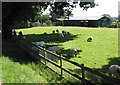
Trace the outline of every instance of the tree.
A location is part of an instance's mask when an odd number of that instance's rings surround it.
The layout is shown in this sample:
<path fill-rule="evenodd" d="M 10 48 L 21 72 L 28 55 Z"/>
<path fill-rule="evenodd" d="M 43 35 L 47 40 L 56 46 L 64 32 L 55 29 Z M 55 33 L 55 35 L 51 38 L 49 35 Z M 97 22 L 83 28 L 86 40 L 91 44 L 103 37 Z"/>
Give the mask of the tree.
<path fill-rule="evenodd" d="M 28 2 L 30 3 L 26 2 L 3 2 L 2 5 L 2 11 L 3 9 L 2 14 L 2 37 L 5 39 L 11 39 L 12 31 L 12 26 L 13 26 L 15 21 L 18 20 L 20 22 L 27 22 L 27 20 L 30 21 L 34 22 L 35 18 L 35 16 L 39 15 L 37 16 L 41 15 L 41 12 L 46 9 L 47 9 L 47 8 L 50 4 L 51 8 L 50 12 L 53 19 L 53 17 L 54 17 L 58 18 L 64 16 L 67 18 L 72 14 L 72 10 L 75 6 L 76 3 L 79 3 L 77 2 L 73 2 L 73 4 L 71 4 L 68 2 Z M 84 5 L 85 4 L 87 3 L 85 2 L 86 3 L 82 2 L 82 5 L 80 7 L 84 6 L 82 7 L 85 8 Z M 91 3 L 90 6 L 91 7 L 93 7 Z M 87 7 L 86 9 L 88 9 Z"/>
<path fill-rule="evenodd" d="M 101 16 L 108 17 L 112 23 L 113 20 L 112 17 L 108 14 L 104 14 Z"/>
<path fill-rule="evenodd" d="M 38 3 L 30 3 L 32 2 L 28 3 L 22 2 L 23 3 L 19 2 L 3 2 L 2 5 L 2 11 L 3 9 L 2 13 L 3 17 L 2 15 L 2 35 L 3 39 L 11 39 L 12 32 L 12 28 L 11 28 L 15 21 L 18 20 L 20 21 L 18 22 L 23 22 L 21 21 L 27 22 L 27 20 L 30 20 L 34 22 L 34 16 L 36 16 L 39 11 L 39 10 L 44 9 L 46 9 L 49 4 L 49 3 L 44 2 Z"/>

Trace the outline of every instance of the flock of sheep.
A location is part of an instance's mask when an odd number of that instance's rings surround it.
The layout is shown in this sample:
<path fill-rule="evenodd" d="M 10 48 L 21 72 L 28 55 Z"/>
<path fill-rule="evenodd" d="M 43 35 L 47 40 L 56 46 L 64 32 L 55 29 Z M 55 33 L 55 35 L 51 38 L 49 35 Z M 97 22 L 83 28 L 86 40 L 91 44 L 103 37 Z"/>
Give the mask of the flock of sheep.
<path fill-rule="evenodd" d="M 115 78 L 118 78 L 120 74 L 120 66 L 116 65 L 112 65 L 109 67 L 110 75 L 113 74 L 115 76 L 117 77 Z M 52 46 L 54 47 L 50 47 L 46 50 L 48 50 L 52 52 L 60 55 L 62 51 L 62 48 L 57 46 Z M 68 54 L 68 56 L 77 56 L 77 50 L 75 49 L 71 49 Z M 40 46 L 44 48 L 45 48 L 45 42 L 43 41 L 39 41 L 41 42 L 31 42 L 34 44 L 38 46 Z M 46 57 L 56 62 L 58 59 L 58 58 L 54 56 L 49 54 L 48 52 L 46 55 Z M 63 30 L 61 35 L 60 33 L 59 36 L 60 37 L 64 38 L 64 34 L 69 34 L 71 33 Z M 40 53 L 39 48 L 35 47 L 32 47 L 32 49 L 38 51 L 39 53 L 44 55 L 44 53 Z M 93 37 L 91 36 L 87 38 L 87 41 L 90 42 L 93 40 Z M 56 31 L 58 33 L 61 31 L 58 29 Z M 55 33 L 55 29 L 54 31 L 53 29 L 52 33 Z M 44 36 L 45 35 L 48 33 L 44 32 Z"/>
<path fill-rule="evenodd" d="M 62 30 L 62 34 L 59 34 L 59 37 L 64 38 L 64 34 L 69 34 L 70 36 L 71 33 L 64 30 Z M 58 33 L 61 31 L 58 29 L 56 31 Z M 55 34 L 55 29 L 54 31 L 53 29 L 52 33 Z M 44 32 L 44 35 L 47 35 L 47 32 Z"/>

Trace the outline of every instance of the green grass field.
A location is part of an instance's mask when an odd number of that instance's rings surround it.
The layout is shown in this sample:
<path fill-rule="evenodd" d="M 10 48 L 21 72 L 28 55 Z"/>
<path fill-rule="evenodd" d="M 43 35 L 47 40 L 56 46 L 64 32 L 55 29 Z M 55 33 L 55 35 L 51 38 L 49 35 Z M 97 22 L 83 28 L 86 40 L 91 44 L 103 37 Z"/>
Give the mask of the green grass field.
<path fill-rule="evenodd" d="M 71 57 L 70 59 L 79 63 L 84 63 L 86 67 L 87 66 L 93 68 L 100 68 L 104 65 L 110 64 L 108 63 L 114 58 L 118 58 L 118 29 L 114 29 L 100 28 L 89 28 L 71 27 L 32 27 L 34 28 L 24 29 L 20 29 L 16 31 L 22 31 L 24 35 L 24 38 L 31 41 L 41 41 L 41 40 L 45 41 L 47 46 L 57 45 L 63 48 L 63 57 L 66 53 L 65 52 L 70 49 L 74 49 L 74 48 L 81 52 L 79 52 L 77 57 Z M 60 39 L 56 40 L 57 33 L 56 35 L 52 35 L 52 30 L 57 30 L 55 29 L 65 30 L 71 32 L 71 34 L 70 36 L 66 36 L 65 34 L 65 40 L 63 40 L 60 42 L 59 43 Z M 86 41 L 89 36 L 93 36 L 93 40 L 92 42 L 88 42 Z M 48 36 L 41 35 L 45 32 L 49 33 L 48 34 Z M 117 60 L 115 64 L 119 64 L 117 62 Z"/>
<path fill-rule="evenodd" d="M 17 32 L 22 31 L 24 36 L 23 35 L 24 39 L 31 41 L 45 41 L 46 43 L 46 47 L 57 45 L 61 47 L 62 47 L 62 55 L 67 58 L 80 64 L 83 64 L 88 67 L 99 71 L 104 73 L 107 74 L 109 73 L 109 69 L 108 71 L 109 66 L 113 64 L 117 64 L 120 65 L 120 59 L 118 56 L 118 29 L 110 28 L 95 28 L 77 27 L 62 27 L 60 26 L 56 27 L 50 26 L 52 27 L 36 27 L 21 29 L 16 29 Z M 65 35 L 65 37 L 64 39 L 60 39 L 58 36 L 60 35 L 58 33 L 54 34 L 52 34 L 52 30 L 57 30 L 55 29 L 60 29 L 60 34 L 62 30 L 65 30 L 71 32 L 71 35 Z M 67 68 L 72 71 L 78 73 L 76 74 L 81 74 L 78 67 L 71 65 L 71 64 L 64 61 L 63 63 L 63 67 Z M 78 54 L 77 57 L 71 57 L 67 56 L 67 52 L 71 49 L 76 49 L 78 50 Z M 96 76 L 89 74 L 91 73 L 86 73 L 86 74 L 87 79 L 94 80 L 92 81 L 97 81 Z M 93 40 L 92 42 L 88 42 L 86 41 L 89 36 L 93 36 Z M 47 32 L 47 35 L 43 35 L 44 32 Z M 54 67 L 53 67 L 54 69 L 56 68 Z M 66 73 L 65 75 L 67 76 Z"/>
<path fill-rule="evenodd" d="M 118 57 L 118 29 L 110 28 L 112 29 L 104 28 L 95 28 L 77 27 L 61 27 L 57 26 L 59 27 L 35 27 L 27 29 L 21 29 L 17 30 L 18 32 L 21 31 L 23 32 L 24 36 L 25 39 L 31 41 L 45 41 L 47 46 L 47 47 L 55 45 L 61 46 L 63 50 L 62 55 L 70 59 L 71 60 L 76 62 L 80 64 L 85 64 L 85 66 L 89 67 L 94 69 L 108 74 L 108 70 L 109 66 L 113 64 L 117 64 L 120 65 L 119 60 L 120 62 L 120 60 Z M 65 39 L 59 39 L 57 32 L 54 36 L 52 33 L 52 30 L 57 30 L 55 29 L 60 29 L 60 31 L 65 30 L 71 32 L 71 35 L 65 35 Z M 78 57 L 69 57 L 66 55 L 67 53 L 70 49 L 77 49 L 79 52 L 77 56 Z M 71 70 L 77 69 L 73 66 L 68 64 L 69 63 L 64 62 L 64 67 L 66 67 L 69 69 L 73 69 Z M 92 42 L 88 42 L 86 41 L 89 36 L 93 36 L 93 40 Z M 45 36 L 44 37 L 43 33 L 46 32 L 49 34 Z"/>

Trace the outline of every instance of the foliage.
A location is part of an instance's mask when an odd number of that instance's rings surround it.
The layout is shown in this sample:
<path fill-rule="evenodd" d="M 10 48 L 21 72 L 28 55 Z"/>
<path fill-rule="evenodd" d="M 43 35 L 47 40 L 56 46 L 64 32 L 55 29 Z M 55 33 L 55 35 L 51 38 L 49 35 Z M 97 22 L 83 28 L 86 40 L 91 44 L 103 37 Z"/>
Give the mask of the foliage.
<path fill-rule="evenodd" d="M 3 9 L 2 7 L 2 10 L 7 10 L 2 12 L 3 17 L 2 15 L 2 19 L 3 25 L 2 23 L 3 31 L 2 29 L 3 38 L 8 39 L 10 39 L 12 34 L 12 29 L 11 27 L 15 24 L 13 23 L 17 21 L 16 20 L 20 22 L 27 22 L 27 20 L 34 21 L 34 16 L 36 16 L 38 14 L 39 10 L 44 9 L 46 9 L 49 3 L 44 2 L 38 3 L 31 3 L 19 2 L 21 3 L 17 2 L 13 2 L 7 3 L 9 2 L 3 2 L 2 5 Z"/>
<path fill-rule="evenodd" d="M 99 5 L 93 2 L 80 2 L 79 5 L 81 8 L 84 8 L 82 9 L 87 11 L 89 9 L 87 8 L 92 8 L 96 6 L 97 6 Z"/>
<path fill-rule="evenodd" d="M 115 20 L 107 27 L 114 28 L 119 28 L 120 26 L 120 22 L 117 21 L 119 20 Z"/>
<path fill-rule="evenodd" d="M 108 14 L 103 14 L 102 16 L 109 18 L 112 23 L 113 21 L 112 17 Z"/>
<path fill-rule="evenodd" d="M 46 26 L 52 26 L 52 22 L 48 16 L 46 17 L 48 18 L 39 19 L 41 20 L 36 20 L 36 22 L 31 22 L 27 20 L 27 22 L 21 22 L 21 23 L 18 21 L 17 20 L 15 24 L 14 25 L 14 26 L 11 27 L 15 29 L 22 28 L 26 28 L 33 27 Z M 41 18 L 42 18 L 42 17 L 41 16 Z"/>

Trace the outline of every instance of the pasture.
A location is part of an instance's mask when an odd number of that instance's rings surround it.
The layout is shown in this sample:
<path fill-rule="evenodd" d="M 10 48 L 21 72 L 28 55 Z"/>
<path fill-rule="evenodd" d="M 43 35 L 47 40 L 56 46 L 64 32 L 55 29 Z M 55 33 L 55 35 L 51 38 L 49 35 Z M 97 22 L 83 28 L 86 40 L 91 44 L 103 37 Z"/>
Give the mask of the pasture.
<path fill-rule="evenodd" d="M 118 57 L 118 29 L 110 28 L 96 28 L 78 27 L 65 27 L 57 26 L 59 27 L 54 27 L 50 26 L 52 27 L 34 27 L 26 29 L 20 29 L 16 30 L 17 32 L 22 31 L 24 36 L 24 39 L 31 41 L 37 42 L 38 41 L 45 41 L 46 43 L 46 47 L 49 48 L 47 47 L 58 45 L 56 46 L 62 47 L 62 56 L 66 57 L 67 58 L 80 64 L 83 64 L 88 67 L 99 71 L 104 73 L 107 74 L 109 73 L 108 69 L 110 65 L 115 64 L 120 65 L 119 60 L 120 62 L 120 60 Z M 67 56 L 67 52 L 68 53 L 70 49 L 76 49 L 78 50 L 78 54 L 77 57 L 73 57 Z M 77 72 L 77 68 L 66 62 L 63 62 L 63 66 L 73 71 Z M 62 33 L 62 30 L 65 30 L 70 32 L 72 34 L 68 35 L 66 34 L 64 38 L 65 39 L 61 39 L 57 36 Z M 87 38 L 90 36 L 93 36 L 93 38 L 92 42 L 87 42 Z M 55 30 L 58 29 L 60 30 L 60 33 L 58 33 L 52 34 L 52 30 Z M 47 35 L 43 35 L 44 32 L 47 32 Z"/>
<path fill-rule="evenodd" d="M 25 39 L 31 41 L 45 41 L 47 46 L 48 47 L 53 45 L 57 45 L 63 48 L 63 56 L 66 56 L 66 52 L 70 49 L 77 49 L 79 52 L 77 57 L 72 57 L 68 58 L 79 63 L 83 63 L 87 66 L 93 68 L 101 68 L 101 66 L 106 65 L 107 65 L 112 58 L 117 58 L 118 56 L 118 29 L 114 29 L 100 28 L 93 28 L 69 27 L 32 27 L 34 28 L 23 29 L 19 29 L 16 31 L 22 31 Z M 55 29 L 60 29 L 60 34 L 62 30 L 65 30 L 71 32 L 71 35 L 67 36 L 68 35 L 65 35 L 65 39 L 59 39 L 58 34 L 59 33 L 53 34 L 52 35 L 52 30 L 57 30 Z M 93 36 L 93 40 L 92 42 L 88 42 L 86 41 L 89 36 Z M 43 35 L 44 32 L 47 32 L 48 34 L 47 36 Z"/>
<path fill-rule="evenodd" d="M 53 46 L 57 46 L 56 45 L 62 48 L 62 56 L 66 57 L 67 58 L 80 64 L 84 64 L 86 66 L 95 70 L 97 70 L 106 74 L 109 74 L 109 69 L 108 71 L 109 66 L 113 64 L 117 64 L 120 65 L 120 60 L 118 56 L 118 29 L 109 28 L 111 29 L 105 28 L 96 28 L 78 27 L 63 27 L 59 26 L 55 27 L 51 26 L 52 27 L 36 27 L 19 29 L 15 29 L 17 32 L 22 31 L 23 33 L 23 38 L 32 42 L 32 41 L 37 42 L 41 41 L 45 41 L 46 45 L 46 48 Z M 80 74 L 79 69 L 79 68 L 72 65 L 66 62 L 63 62 L 63 67 L 65 67 L 72 71 L 73 71 L 78 74 Z M 69 56 L 67 56 L 67 52 L 68 53 L 70 49 L 76 49 L 78 50 L 78 54 L 77 57 Z M 72 34 L 68 35 L 66 33 L 64 39 L 60 38 L 59 39 L 59 34 L 61 34 L 62 30 L 65 30 L 70 32 Z M 96 81 L 95 76 L 91 76 L 89 73 L 88 75 L 86 75 L 88 79 L 90 79 L 94 81 Z M 87 42 L 87 38 L 90 36 L 93 36 L 93 38 L 92 42 Z M 56 33 L 54 34 L 53 35 L 52 30 L 55 30 L 58 29 L 60 30 L 60 33 Z M 44 32 L 47 32 L 47 35 L 43 35 Z M 52 68 L 56 69 L 55 67 Z"/>

